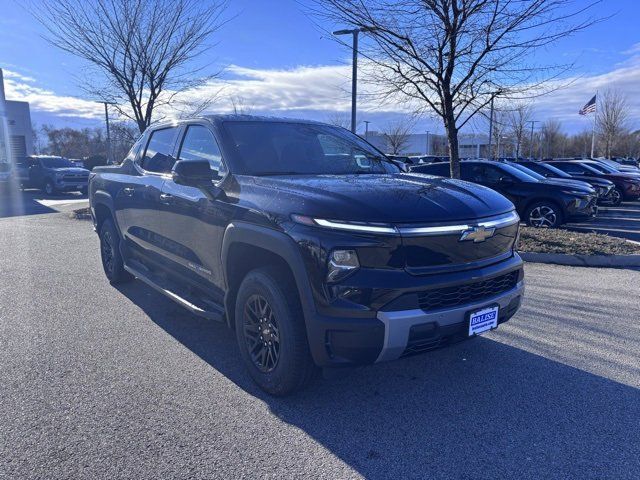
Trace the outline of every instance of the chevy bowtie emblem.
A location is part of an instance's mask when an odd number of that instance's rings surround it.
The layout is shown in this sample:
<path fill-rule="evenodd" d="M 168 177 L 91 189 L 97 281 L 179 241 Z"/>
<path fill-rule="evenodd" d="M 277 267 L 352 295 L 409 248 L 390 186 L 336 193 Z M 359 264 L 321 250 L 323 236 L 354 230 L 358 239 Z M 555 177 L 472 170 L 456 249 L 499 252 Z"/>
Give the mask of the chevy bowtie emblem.
<path fill-rule="evenodd" d="M 476 243 L 482 242 L 489 238 L 493 236 L 495 232 L 495 227 L 487 228 L 483 226 L 475 226 L 463 232 L 460 238 L 460 241 L 472 241 Z"/>

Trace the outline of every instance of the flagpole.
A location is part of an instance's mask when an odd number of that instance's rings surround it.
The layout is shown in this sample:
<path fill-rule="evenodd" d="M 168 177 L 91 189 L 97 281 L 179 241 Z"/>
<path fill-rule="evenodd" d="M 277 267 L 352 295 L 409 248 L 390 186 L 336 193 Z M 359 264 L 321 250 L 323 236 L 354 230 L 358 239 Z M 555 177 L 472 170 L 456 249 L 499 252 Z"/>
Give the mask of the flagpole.
<path fill-rule="evenodd" d="M 596 127 L 597 109 L 597 105 L 598 91 L 596 91 L 596 95 L 595 108 L 593 121 L 592 130 L 591 154 L 590 157 L 592 159 L 594 158 L 595 144 L 595 133 Z"/>

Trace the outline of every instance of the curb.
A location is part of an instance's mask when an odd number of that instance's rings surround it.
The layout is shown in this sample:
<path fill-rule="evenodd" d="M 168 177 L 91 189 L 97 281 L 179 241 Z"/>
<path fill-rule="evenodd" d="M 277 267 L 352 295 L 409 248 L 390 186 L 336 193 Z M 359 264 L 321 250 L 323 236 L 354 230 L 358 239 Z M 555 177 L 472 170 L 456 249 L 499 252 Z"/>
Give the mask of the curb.
<path fill-rule="evenodd" d="M 520 257 L 526 262 L 535 263 L 542 263 L 572 266 L 595 267 L 628 268 L 640 267 L 640 255 L 636 254 L 632 255 L 574 255 L 547 253 L 541 253 L 519 252 Z"/>

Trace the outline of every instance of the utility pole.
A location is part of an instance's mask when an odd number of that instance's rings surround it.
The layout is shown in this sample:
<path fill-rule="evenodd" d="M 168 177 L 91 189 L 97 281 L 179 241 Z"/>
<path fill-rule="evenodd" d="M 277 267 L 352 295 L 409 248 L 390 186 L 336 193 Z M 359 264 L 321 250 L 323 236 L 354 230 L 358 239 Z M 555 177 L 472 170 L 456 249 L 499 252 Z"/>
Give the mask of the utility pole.
<path fill-rule="evenodd" d="M 364 122 L 365 124 L 365 140 L 368 139 L 369 124 L 372 122 L 368 121 L 365 120 Z"/>
<path fill-rule="evenodd" d="M 535 123 L 539 123 L 539 121 L 532 120 L 530 121 L 531 125 L 531 129 L 530 144 L 530 154 L 529 158 L 532 159 L 533 159 L 533 143 L 534 127 Z"/>
<path fill-rule="evenodd" d="M 364 32 L 373 31 L 373 28 L 359 28 L 355 29 L 350 29 L 334 31 L 333 34 L 337 36 L 351 34 L 352 36 L 352 49 L 353 53 L 352 62 L 352 100 L 351 123 L 351 129 L 352 133 L 356 134 L 356 122 L 357 100 L 357 70 L 358 48 L 358 38 L 360 32 Z"/>
<path fill-rule="evenodd" d="M 430 143 L 429 141 L 430 139 L 429 134 L 430 136 L 430 132 L 428 129 L 426 132 L 426 155 L 430 155 Z"/>
<path fill-rule="evenodd" d="M 491 96 L 490 107 L 490 112 L 489 135 L 489 159 L 492 160 L 493 158 L 492 146 L 493 136 L 493 130 L 494 108 L 494 100 L 495 96 Z"/>
<path fill-rule="evenodd" d="M 111 155 L 111 147 L 110 128 L 108 110 L 108 102 L 103 102 L 104 104 L 105 116 L 106 124 L 107 146 L 107 153 L 106 151 L 107 159 L 107 165 L 111 165 L 112 164 Z"/>

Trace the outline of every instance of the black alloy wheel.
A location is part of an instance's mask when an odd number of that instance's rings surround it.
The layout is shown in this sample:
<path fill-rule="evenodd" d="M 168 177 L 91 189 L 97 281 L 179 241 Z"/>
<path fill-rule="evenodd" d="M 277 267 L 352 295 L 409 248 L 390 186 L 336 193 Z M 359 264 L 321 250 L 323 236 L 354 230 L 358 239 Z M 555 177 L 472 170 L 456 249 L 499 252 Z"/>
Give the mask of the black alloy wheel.
<path fill-rule="evenodd" d="M 280 355 L 280 335 L 277 321 L 272 309 L 267 300 L 262 296 L 258 294 L 254 294 L 245 301 L 243 324 L 244 336 L 248 351 L 254 364 L 261 372 L 266 373 L 271 372 L 277 367 Z"/>
<path fill-rule="evenodd" d="M 116 255 L 112 233 L 109 229 L 108 229 L 103 232 L 100 239 L 101 241 L 101 257 L 105 273 L 110 279 L 113 275 L 115 270 L 115 255 Z"/>

